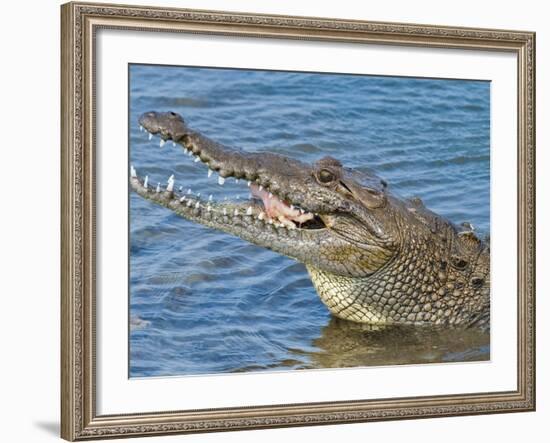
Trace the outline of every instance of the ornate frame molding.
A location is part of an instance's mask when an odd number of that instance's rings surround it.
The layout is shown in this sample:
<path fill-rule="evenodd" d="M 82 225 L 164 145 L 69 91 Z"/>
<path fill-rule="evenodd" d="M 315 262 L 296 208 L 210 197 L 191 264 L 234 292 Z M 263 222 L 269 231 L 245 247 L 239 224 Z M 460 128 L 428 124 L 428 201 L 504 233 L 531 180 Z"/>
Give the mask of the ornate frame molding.
<path fill-rule="evenodd" d="M 83 3 L 68 3 L 61 7 L 62 29 L 62 101 L 61 122 L 62 155 L 61 234 L 62 239 L 61 362 L 61 436 L 70 441 L 99 438 L 327 424 L 524 411 L 535 410 L 535 34 L 530 32 L 447 27 L 427 25 L 384 23 L 266 15 Z M 516 53 L 518 60 L 518 377 L 517 391 L 478 394 L 267 406 L 104 416 L 97 416 L 95 405 L 95 220 L 94 120 L 95 114 L 94 81 L 94 38 L 96 30 L 104 27 L 159 32 L 181 32 L 291 39 L 298 39 L 506 51 Z"/>

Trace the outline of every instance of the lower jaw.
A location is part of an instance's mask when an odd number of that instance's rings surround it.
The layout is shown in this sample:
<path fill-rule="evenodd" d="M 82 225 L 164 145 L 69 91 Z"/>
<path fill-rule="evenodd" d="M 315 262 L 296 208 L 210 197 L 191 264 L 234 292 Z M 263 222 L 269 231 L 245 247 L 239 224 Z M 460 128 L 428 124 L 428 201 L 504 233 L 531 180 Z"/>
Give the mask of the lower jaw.
<path fill-rule="evenodd" d="M 275 230 L 280 233 L 287 232 L 309 231 L 309 229 L 301 229 L 292 222 L 271 218 L 267 215 L 261 202 L 254 200 L 238 202 L 219 202 L 210 197 L 202 198 L 200 194 L 195 194 L 190 191 L 182 192 L 174 191 L 173 180 L 169 180 L 167 187 L 158 185 L 152 187 L 148 186 L 147 179 L 142 179 L 137 176 L 137 171 L 132 170 L 131 184 L 135 191 L 143 197 L 172 210 L 185 218 L 189 218 L 198 223 L 223 230 L 229 231 L 228 226 L 234 225 L 240 227 L 253 226 L 258 230 Z M 239 233 L 232 233 L 243 237 Z"/>

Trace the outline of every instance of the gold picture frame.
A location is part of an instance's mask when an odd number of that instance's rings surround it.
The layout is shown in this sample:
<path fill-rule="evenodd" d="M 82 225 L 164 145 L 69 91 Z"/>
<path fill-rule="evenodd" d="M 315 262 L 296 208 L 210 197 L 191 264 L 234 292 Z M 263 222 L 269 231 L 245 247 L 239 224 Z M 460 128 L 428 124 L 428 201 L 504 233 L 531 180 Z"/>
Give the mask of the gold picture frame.
<path fill-rule="evenodd" d="M 61 314 L 61 436 L 70 441 L 87 439 L 312 425 L 527 411 L 535 410 L 535 33 L 528 32 L 298 17 L 84 3 L 75 2 L 61 5 L 62 38 L 61 42 L 62 108 L 61 247 L 62 281 Z M 347 401 L 160 412 L 101 416 L 96 414 L 95 331 L 95 253 L 97 248 L 95 230 L 95 65 L 95 32 L 101 28 L 270 38 L 363 43 L 435 48 L 452 48 L 510 52 L 517 55 L 518 82 L 517 89 L 518 134 L 517 143 L 518 169 L 518 247 L 517 390 L 469 394 Z"/>

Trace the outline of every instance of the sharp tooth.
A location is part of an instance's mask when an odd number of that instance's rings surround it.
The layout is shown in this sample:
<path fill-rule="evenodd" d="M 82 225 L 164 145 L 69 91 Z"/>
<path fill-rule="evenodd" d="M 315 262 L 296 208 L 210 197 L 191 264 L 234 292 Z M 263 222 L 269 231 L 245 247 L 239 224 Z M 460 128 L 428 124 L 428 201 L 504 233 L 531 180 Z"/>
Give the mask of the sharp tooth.
<path fill-rule="evenodd" d="M 187 207 L 191 207 L 193 203 L 192 204 L 192 200 L 188 200 L 186 205 Z"/>
<path fill-rule="evenodd" d="M 208 178 L 210 178 L 213 173 L 213 172 L 209 167 L 208 172 Z"/>
<path fill-rule="evenodd" d="M 247 186 L 250 187 L 251 185 L 251 181 L 247 181 Z"/>
<path fill-rule="evenodd" d="M 264 213 L 262 212 L 260 212 L 259 216 L 258 214 L 258 219 L 261 220 L 265 219 L 264 218 Z"/>
<path fill-rule="evenodd" d="M 249 216 L 252 215 L 252 207 L 249 206 L 247 209 L 246 214 L 247 215 Z"/>
<path fill-rule="evenodd" d="M 263 186 L 261 184 L 259 187 L 259 191 L 262 191 L 263 190 Z"/>
<path fill-rule="evenodd" d="M 303 214 L 306 212 L 301 208 L 300 209 L 300 213 Z"/>
<path fill-rule="evenodd" d="M 172 142 L 172 146 L 175 147 L 176 147 L 176 144 L 173 140 Z"/>
<path fill-rule="evenodd" d="M 234 212 L 234 216 L 238 216 L 239 214 L 239 213 L 238 209 L 235 209 Z"/>
<path fill-rule="evenodd" d="M 179 192 L 182 192 L 183 188 L 183 186 L 180 186 L 179 188 Z"/>
<path fill-rule="evenodd" d="M 172 192 L 173 190 L 174 184 L 175 182 L 174 175 L 171 175 L 168 180 L 168 184 L 166 189 L 168 192 Z"/>
<path fill-rule="evenodd" d="M 156 192 L 159 193 L 160 193 L 160 181 L 157 185 Z"/>
<path fill-rule="evenodd" d="M 225 182 L 225 178 L 221 176 L 219 176 L 218 179 L 218 183 L 219 185 L 223 185 Z"/>
<path fill-rule="evenodd" d="M 273 221 L 270 217 L 268 220 L 268 224 L 273 224 Z"/>
<path fill-rule="evenodd" d="M 131 176 L 131 177 L 135 178 L 137 177 L 137 173 L 136 170 L 132 164 L 131 166 L 131 170 L 130 168 Z"/>
<path fill-rule="evenodd" d="M 194 160 L 194 162 L 199 162 L 200 161 L 200 157 L 197 156 Z"/>
<path fill-rule="evenodd" d="M 146 176 L 144 180 L 143 186 L 146 188 L 148 188 L 148 176 Z"/>
<path fill-rule="evenodd" d="M 227 215 L 227 213 L 226 208 L 223 208 L 223 215 Z"/>
<path fill-rule="evenodd" d="M 189 196 L 192 192 L 193 191 L 189 188 L 187 191 L 187 193 Z"/>
<path fill-rule="evenodd" d="M 165 144 L 166 143 L 164 139 L 161 138 L 159 144 L 160 147 L 162 148 Z"/>
<path fill-rule="evenodd" d="M 239 179 L 237 177 L 235 180 L 236 185 L 237 184 L 239 183 Z"/>
<path fill-rule="evenodd" d="M 210 212 L 211 211 L 211 207 L 209 204 L 207 207 L 207 211 Z"/>
<path fill-rule="evenodd" d="M 180 203 L 181 203 L 185 201 L 185 196 L 183 196 L 179 199 Z"/>
<path fill-rule="evenodd" d="M 148 137 L 149 141 L 152 139 L 153 135 L 152 133 L 149 133 Z"/>
<path fill-rule="evenodd" d="M 209 201 L 211 202 L 213 200 L 213 196 L 211 195 L 209 195 L 208 200 Z"/>
<path fill-rule="evenodd" d="M 196 194 L 198 199 L 199 196 L 200 198 L 201 193 L 200 192 Z"/>
<path fill-rule="evenodd" d="M 274 197 L 273 196 L 272 192 L 271 194 L 270 192 L 268 196 L 270 197 L 268 198 L 270 198 Z"/>
<path fill-rule="evenodd" d="M 200 204 L 198 200 L 195 205 L 195 209 L 196 207 L 198 209 L 200 206 Z"/>
<path fill-rule="evenodd" d="M 291 210 L 295 210 L 295 208 L 291 203 L 290 208 Z"/>
<path fill-rule="evenodd" d="M 192 149 L 191 151 L 189 148 L 188 153 L 188 155 L 191 156 L 193 155 Z"/>
<path fill-rule="evenodd" d="M 139 125 L 140 132 L 143 132 L 144 129 L 142 125 Z"/>

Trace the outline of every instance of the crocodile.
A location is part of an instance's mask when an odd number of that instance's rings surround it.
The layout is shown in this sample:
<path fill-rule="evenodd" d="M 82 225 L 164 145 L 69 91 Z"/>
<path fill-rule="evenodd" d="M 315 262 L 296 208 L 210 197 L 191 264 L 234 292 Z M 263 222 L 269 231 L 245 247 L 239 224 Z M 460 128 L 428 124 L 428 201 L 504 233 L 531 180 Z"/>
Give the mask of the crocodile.
<path fill-rule="evenodd" d="M 326 156 L 310 164 L 280 154 L 265 152 L 248 152 L 221 144 L 190 128 L 179 114 L 172 112 L 146 112 L 139 117 L 140 129 L 160 137 L 160 146 L 169 141 L 182 147 L 187 154 L 208 167 L 208 176 L 215 174 L 220 185 L 230 178 L 248 185 L 251 195 L 248 201 L 216 201 L 178 192 L 174 186 L 174 176 L 169 177 L 167 185 L 150 186 L 148 176 L 139 176 L 134 165 L 130 169 L 130 187 L 141 197 L 169 209 L 185 219 L 222 231 L 289 257 L 303 263 L 321 300 L 335 317 L 355 322 L 382 325 L 398 324 L 419 325 L 433 325 L 490 328 L 490 251 L 488 238 L 480 239 L 470 224 L 456 225 L 427 208 L 419 198 L 405 199 L 393 193 L 387 182 L 372 172 L 358 171 L 344 166 L 335 158 Z"/>

